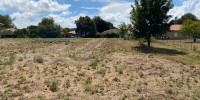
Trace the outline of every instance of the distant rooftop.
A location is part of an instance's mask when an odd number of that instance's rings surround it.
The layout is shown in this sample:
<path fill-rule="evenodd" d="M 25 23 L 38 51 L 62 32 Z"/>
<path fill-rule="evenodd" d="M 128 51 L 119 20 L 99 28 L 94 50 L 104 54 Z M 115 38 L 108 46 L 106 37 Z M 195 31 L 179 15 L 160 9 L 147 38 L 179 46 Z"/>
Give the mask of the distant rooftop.
<path fill-rule="evenodd" d="M 177 24 L 175 25 L 171 25 L 170 28 L 171 31 L 180 31 L 180 30 L 182 27 L 182 25 Z"/>
<path fill-rule="evenodd" d="M 75 31 L 71 31 L 68 33 L 72 34 L 76 34 L 76 32 Z"/>

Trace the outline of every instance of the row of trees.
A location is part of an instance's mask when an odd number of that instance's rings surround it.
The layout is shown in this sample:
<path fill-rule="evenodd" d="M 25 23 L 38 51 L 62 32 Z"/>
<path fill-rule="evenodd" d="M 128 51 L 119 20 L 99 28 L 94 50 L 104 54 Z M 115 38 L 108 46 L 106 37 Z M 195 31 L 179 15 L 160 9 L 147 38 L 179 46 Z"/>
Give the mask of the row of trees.
<path fill-rule="evenodd" d="M 79 34 L 84 37 L 96 37 L 96 33 L 99 32 L 97 33 L 101 33 L 105 31 L 110 29 L 114 29 L 115 28 L 112 23 L 108 22 L 104 20 L 99 16 L 97 16 L 92 19 L 90 17 L 86 16 L 84 17 L 80 17 L 77 21 L 76 19 L 75 23 L 77 27 L 76 32 Z"/>

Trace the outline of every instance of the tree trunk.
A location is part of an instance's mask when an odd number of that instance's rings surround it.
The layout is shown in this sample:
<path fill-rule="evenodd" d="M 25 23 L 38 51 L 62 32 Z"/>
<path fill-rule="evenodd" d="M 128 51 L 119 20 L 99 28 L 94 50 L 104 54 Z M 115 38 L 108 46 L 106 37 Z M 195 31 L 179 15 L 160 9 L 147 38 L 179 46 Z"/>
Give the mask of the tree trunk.
<path fill-rule="evenodd" d="M 196 38 L 194 38 L 194 43 L 196 43 Z"/>
<path fill-rule="evenodd" d="M 150 43 L 151 42 L 150 38 L 147 39 L 148 43 L 149 48 L 151 46 Z"/>

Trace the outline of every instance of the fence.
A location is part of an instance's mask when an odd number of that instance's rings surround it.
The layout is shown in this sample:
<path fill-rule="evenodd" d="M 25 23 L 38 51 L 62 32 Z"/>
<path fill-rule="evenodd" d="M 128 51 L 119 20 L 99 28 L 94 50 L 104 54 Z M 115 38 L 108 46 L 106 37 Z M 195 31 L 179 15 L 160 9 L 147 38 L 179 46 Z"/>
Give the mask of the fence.
<path fill-rule="evenodd" d="M 199 40 L 195 43 L 191 40 L 156 40 L 156 42 L 158 42 L 169 45 L 174 46 L 178 46 L 179 47 L 188 49 L 196 51 L 200 51 L 200 41 Z"/>

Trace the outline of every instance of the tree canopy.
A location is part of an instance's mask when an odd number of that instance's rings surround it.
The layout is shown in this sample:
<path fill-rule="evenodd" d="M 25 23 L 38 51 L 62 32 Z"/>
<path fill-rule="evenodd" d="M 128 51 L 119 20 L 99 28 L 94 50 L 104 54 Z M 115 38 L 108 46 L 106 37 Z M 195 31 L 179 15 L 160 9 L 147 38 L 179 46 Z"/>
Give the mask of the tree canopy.
<path fill-rule="evenodd" d="M 96 35 L 96 29 L 95 25 L 93 21 L 90 17 L 86 16 L 84 17 L 80 17 L 77 21 L 76 19 L 75 23 L 77 27 L 76 32 L 81 35 L 85 37 L 95 37 Z"/>
<path fill-rule="evenodd" d="M 56 38 L 60 37 L 61 33 L 61 29 L 62 29 L 60 25 L 55 24 L 55 22 L 53 18 L 51 18 L 45 17 L 47 18 L 43 18 L 42 20 L 38 25 L 38 36 L 42 38 Z"/>
<path fill-rule="evenodd" d="M 18 38 L 22 38 L 29 37 L 30 33 L 28 29 L 24 28 L 22 29 L 18 29 L 14 32 L 17 37 Z"/>
<path fill-rule="evenodd" d="M 128 32 L 128 28 L 126 24 L 124 23 L 126 22 L 122 22 L 119 26 L 120 32 L 119 31 L 120 37 L 124 37 L 127 32 Z"/>
<path fill-rule="evenodd" d="M 2 27 L 9 28 L 15 28 L 15 25 L 13 23 L 13 19 L 10 19 L 12 18 L 8 15 L 1 15 L 0 13 L 0 23 L 3 23 L 5 25 Z"/>
<path fill-rule="evenodd" d="M 97 32 L 101 33 L 105 31 L 113 28 L 113 24 L 104 20 L 99 16 L 97 16 L 93 18 L 93 20 L 97 30 Z"/>
<path fill-rule="evenodd" d="M 30 38 L 35 38 L 39 37 L 38 34 L 38 26 L 30 25 L 32 26 L 28 26 L 27 29 L 29 30 L 30 34 Z"/>
<path fill-rule="evenodd" d="M 148 42 L 148 46 L 150 46 L 150 42 L 151 42 L 150 38 L 153 34 L 154 37 L 156 34 L 163 34 L 166 30 L 167 32 L 167 27 L 169 27 L 170 26 L 166 23 L 169 21 L 170 15 L 168 15 L 168 11 L 173 8 L 172 0 L 135 0 L 135 2 L 134 6 L 132 5 L 131 17 L 130 18 L 133 25 L 134 31 L 133 30 L 135 37 L 140 38 L 145 38 Z"/>
<path fill-rule="evenodd" d="M 180 31 L 180 33 L 184 36 L 188 36 L 194 39 L 194 42 L 196 42 L 197 37 L 200 36 L 200 22 L 198 21 L 186 20 L 183 25 L 183 26 Z"/>
<path fill-rule="evenodd" d="M 181 18 L 177 19 L 176 17 L 174 21 L 173 19 L 174 24 L 181 24 L 185 23 L 183 22 L 187 20 L 198 21 L 199 20 L 196 16 L 191 13 L 186 13 L 188 14 L 183 14 L 185 15 L 181 16 Z"/>

